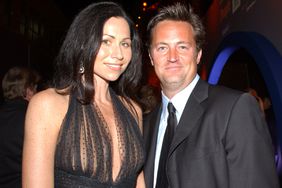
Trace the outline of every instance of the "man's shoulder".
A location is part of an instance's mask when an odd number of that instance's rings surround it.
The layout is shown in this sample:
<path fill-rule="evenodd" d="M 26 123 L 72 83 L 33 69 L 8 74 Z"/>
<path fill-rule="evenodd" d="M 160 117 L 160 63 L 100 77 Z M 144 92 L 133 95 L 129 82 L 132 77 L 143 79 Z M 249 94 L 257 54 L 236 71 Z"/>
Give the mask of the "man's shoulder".
<path fill-rule="evenodd" d="M 200 79 L 193 91 L 192 94 L 197 100 L 201 102 L 206 101 L 233 101 L 239 98 L 244 92 L 230 88 L 225 86 L 219 85 L 212 85 L 205 81 Z"/>
<path fill-rule="evenodd" d="M 209 94 L 217 96 L 219 96 L 224 97 L 222 96 L 231 97 L 237 97 L 243 94 L 244 92 L 239 90 L 233 89 L 225 86 L 219 85 L 213 85 L 209 84 Z"/>
<path fill-rule="evenodd" d="M 202 102 L 207 108 L 212 109 L 216 108 L 225 109 L 231 108 L 242 95 L 244 95 L 244 92 L 224 86 L 220 85 L 214 85 L 210 84 L 205 81 L 201 80 L 196 89 L 199 91 L 196 91 L 194 95 L 199 98 L 199 96 L 204 95 L 206 96 Z"/>

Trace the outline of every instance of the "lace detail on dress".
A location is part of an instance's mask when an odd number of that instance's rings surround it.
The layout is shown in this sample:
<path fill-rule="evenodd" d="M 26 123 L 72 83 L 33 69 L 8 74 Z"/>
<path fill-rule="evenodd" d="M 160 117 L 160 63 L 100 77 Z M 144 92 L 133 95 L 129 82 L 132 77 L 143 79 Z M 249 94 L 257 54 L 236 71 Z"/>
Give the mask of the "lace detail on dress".
<path fill-rule="evenodd" d="M 55 171 L 61 171 L 76 176 L 91 178 L 96 186 L 98 181 L 100 184 L 113 185 L 117 186 L 120 182 L 124 182 L 124 180 L 129 179 L 136 181 L 136 177 L 142 167 L 144 160 L 144 151 L 142 143 L 142 137 L 137 123 L 132 115 L 119 99 L 114 92 L 110 89 L 111 96 L 113 103 L 113 109 L 114 113 L 121 164 L 120 169 L 114 182 L 112 175 L 113 170 L 112 165 L 113 165 L 112 140 L 109 128 L 102 114 L 97 105 L 93 104 L 83 105 L 77 101 L 77 95 L 70 96 L 70 102 L 68 111 L 62 124 L 57 144 L 55 160 Z M 55 185 L 61 184 L 63 180 L 62 175 L 58 176 L 56 175 Z M 74 180 L 78 178 L 70 178 Z"/>

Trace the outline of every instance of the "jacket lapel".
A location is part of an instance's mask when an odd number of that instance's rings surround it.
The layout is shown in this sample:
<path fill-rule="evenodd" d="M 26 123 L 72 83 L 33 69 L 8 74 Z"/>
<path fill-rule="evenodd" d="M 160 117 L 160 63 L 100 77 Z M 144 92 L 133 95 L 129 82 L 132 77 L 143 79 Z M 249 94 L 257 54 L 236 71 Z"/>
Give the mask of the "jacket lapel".
<path fill-rule="evenodd" d="M 195 87 L 188 100 L 185 106 L 184 110 L 177 126 L 175 134 L 172 143 L 169 154 L 169 156 L 174 149 L 185 139 L 188 137 L 202 115 L 204 111 L 204 109 L 201 105 L 201 104 L 208 96 L 208 84 L 204 81 L 200 79 Z"/>

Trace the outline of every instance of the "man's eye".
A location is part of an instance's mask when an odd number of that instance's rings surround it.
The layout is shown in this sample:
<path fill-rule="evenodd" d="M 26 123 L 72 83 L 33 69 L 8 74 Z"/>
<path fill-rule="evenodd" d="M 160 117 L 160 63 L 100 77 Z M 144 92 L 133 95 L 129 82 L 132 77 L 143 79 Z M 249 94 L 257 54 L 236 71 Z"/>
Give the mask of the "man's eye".
<path fill-rule="evenodd" d="M 188 47 L 186 46 L 179 46 L 179 49 L 184 50 L 184 49 L 188 49 Z"/>
<path fill-rule="evenodd" d="M 164 51 L 166 48 L 167 47 L 161 46 L 157 48 L 157 51 Z"/>

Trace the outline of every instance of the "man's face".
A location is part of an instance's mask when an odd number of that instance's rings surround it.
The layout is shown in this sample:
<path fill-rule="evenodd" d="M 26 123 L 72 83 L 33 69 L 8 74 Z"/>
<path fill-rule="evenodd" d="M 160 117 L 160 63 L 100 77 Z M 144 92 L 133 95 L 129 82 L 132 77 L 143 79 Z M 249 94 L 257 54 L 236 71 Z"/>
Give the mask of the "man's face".
<path fill-rule="evenodd" d="M 170 98 L 183 89 L 192 81 L 197 73 L 197 65 L 200 61 L 201 55 L 201 51 L 198 52 L 196 49 L 196 45 L 194 37 L 194 32 L 192 27 L 189 23 L 181 21 L 164 20 L 166 21 L 162 21 L 155 26 L 152 31 L 150 51 L 151 62 L 154 67 L 156 74 L 161 82 L 161 86 L 165 94 Z"/>

